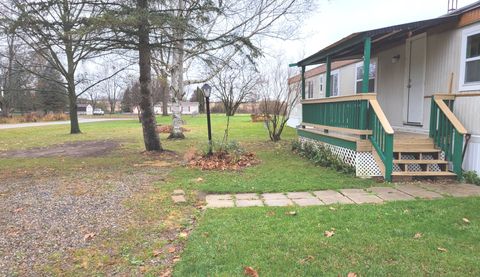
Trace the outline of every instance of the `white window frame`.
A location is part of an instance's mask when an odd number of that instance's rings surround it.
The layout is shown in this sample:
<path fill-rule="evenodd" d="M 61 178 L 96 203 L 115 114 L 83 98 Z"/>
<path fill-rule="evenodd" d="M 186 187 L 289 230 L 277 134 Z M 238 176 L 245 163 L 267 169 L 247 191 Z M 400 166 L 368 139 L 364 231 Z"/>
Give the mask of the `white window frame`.
<path fill-rule="evenodd" d="M 480 56 L 472 58 L 466 59 L 467 44 L 467 40 L 469 36 L 480 34 L 480 23 L 473 26 L 468 28 L 467 28 L 462 31 L 462 38 L 461 59 L 460 66 L 459 87 L 459 91 L 465 91 L 480 90 L 480 82 L 465 83 L 465 78 L 466 62 L 480 60 Z"/>
<path fill-rule="evenodd" d="M 313 99 L 314 95 L 314 84 L 313 80 L 308 80 L 307 83 L 307 89 L 306 98 L 309 99 Z M 310 88 L 310 84 L 311 86 L 311 91 Z"/>
<path fill-rule="evenodd" d="M 319 77 L 319 88 L 320 96 L 321 98 L 324 94 L 324 81 L 323 83 L 324 79 L 323 74 L 320 74 Z"/>
<path fill-rule="evenodd" d="M 340 88 L 340 71 L 338 69 L 330 72 L 330 75 L 337 75 L 337 90 L 338 94 L 337 95 L 333 95 L 334 90 L 333 87 L 333 81 L 331 77 L 330 79 L 330 84 L 331 88 L 330 93 L 330 97 L 334 97 L 339 96 L 341 95 Z"/>
<path fill-rule="evenodd" d="M 357 82 L 361 80 L 359 79 L 357 79 L 357 70 L 359 67 L 363 67 L 363 61 L 362 61 L 355 64 L 354 79 L 354 90 L 355 94 L 359 93 L 357 90 Z M 375 64 L 375 76 L 374 81 L 375 79 L 374 88 L 374 92 L 378 91 L 377 90 L 378 71 L 378 67 L 377 58 L 372 58 L 370 62 L 370 64 Z M 363 82 L 363 77 L 362 80 Z"/>

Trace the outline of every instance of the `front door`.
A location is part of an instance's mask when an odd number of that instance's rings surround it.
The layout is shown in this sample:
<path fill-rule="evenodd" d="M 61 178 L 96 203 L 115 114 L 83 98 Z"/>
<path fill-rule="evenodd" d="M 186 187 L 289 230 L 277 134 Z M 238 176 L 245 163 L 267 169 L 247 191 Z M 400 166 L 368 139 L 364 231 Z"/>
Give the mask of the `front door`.
<path fill-rule="evenodd" d="M 426 62 L 426 37 L 424 34 L 408 39 L 406 43 L 406 94 L 406 124 L 411 125 L 422 125 L 423 119 L 424 90 Z"/>

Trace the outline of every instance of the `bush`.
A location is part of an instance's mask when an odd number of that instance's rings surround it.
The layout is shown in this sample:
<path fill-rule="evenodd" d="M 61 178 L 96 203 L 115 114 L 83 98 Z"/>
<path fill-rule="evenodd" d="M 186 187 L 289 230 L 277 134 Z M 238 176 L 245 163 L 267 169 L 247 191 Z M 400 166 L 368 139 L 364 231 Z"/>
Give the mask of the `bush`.
<path fill-rule="evenodd" d="M 466 182 L 471 184 L 480 185 L 480 178 L 476 172 L 474 171 L 468 171 L 463 173 L 463 177 L 465 181 Z"/>
<path fill-rule="evenodd" d="M 332 153 L 332 151 L 325 146 L 320 144 L 315 144 L 310 142 L 306 142 L 302 143 L 299 139 L 292 142 L 292 150 L 302 156 L 310 160 L 315 164 L 319 166 L 330 168 L 343 173 L 351 174 L 355 173 L 355 168 L 344 162 Z"/>
<path fill-rule="evenodd" d="M 70 119 L 68 114 L 60 113 L 50 113 L 42 116 L 35 112 L 33 112 L 21 116 L 1 117 L 0 118 L 0 124 L 9 123 L 26 123 L 44 121 L 63 121 L 68 120 Z"/>

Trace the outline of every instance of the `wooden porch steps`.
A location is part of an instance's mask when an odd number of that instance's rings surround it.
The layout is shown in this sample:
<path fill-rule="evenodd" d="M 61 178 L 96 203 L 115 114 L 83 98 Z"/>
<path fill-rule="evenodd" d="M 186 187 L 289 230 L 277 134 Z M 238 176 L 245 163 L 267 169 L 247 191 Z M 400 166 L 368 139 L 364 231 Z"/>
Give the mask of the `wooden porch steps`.
<path fill-rule="evenodd" d="M 411 176 L 420 177 L 455 177 L 456 175 L 455 173 L 447 171 L 439 171 L 437 172 L 432 171 L 428 172 L 394 172 L 393 171 L 392 176 L 404 176 L 413 177 Z"/>
<path fill-rule="evenodd" d="M 437 149 L 434 144 L 433 140 L 426 135 L 416 134 L 401 133 L 394 136 L 394 148 L 393 152 L 394 158 L 393 162 L 394 166 L 392 177 L 395 182 L 401 180 L 403 181 L 415 178 L 447 178 L 456 177 L 455 173 L 449 171 L 449 162 L 445 160 L 440 149 Z"/>

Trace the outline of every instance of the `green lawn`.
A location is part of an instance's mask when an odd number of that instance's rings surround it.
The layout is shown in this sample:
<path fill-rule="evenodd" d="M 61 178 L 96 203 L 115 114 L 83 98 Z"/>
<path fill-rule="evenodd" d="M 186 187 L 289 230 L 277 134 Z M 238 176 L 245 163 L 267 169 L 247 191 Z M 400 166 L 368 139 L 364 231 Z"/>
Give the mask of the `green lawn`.
<path fill-rule="evenodd" d="M 363 276 L 478 275 L 480 266 L 478 255 L 480 251 L 480 198 L 390 203 L 382 205 L 351 205 L 330 207 L 221 209 L 200 211 L 196 208 L 201 203 L 197 198 L 197 191 L 213 193 L 242 192 L 279 192 L 368 187 L 379 185 L 373 180 L 355 178 L 332 170 L 315 166 L 310 162 L 292 153 L 290 143 L 296 136 L 293 129 L 287 127 L 281 143 L 272 144 L 262 123 L 251 123 L 249 116 L 241 115 L 231 118 L 230 139 L 238 141 L 248 151 L 255 152 L 261 161 L 259 165 L 235 172 L 203 171 L 179 165 L 162 168 L 134 166 L 159 157 L 142 154 L 144 149 L 141 127 L 137 120 L 81 124 L 82 134 L 68 135 L 69 125 L 0 130 L 0 151 L 15 150 L 42 147 L 80 140 L 118 140 L 122 146 L 107 155 L 82 158 L 67 157 L 35 158 L 0 158 L 0 176 L 7 178 L 63 178 L 76 185 L 60 191 L 74 195 L 85 193 L 83 186 L 97 187 L 105 191 L 112 190 L 112 184 L 131 178 L 143 188 L 122 204 L 132 213 L 122 232 L 114 234 L 106 229 L 88 246 L 73 250 L 65 257 L 52 253 L 51 261 L 40 266 L 40 275 L 100 276 L 115 273 L 127 276 L 159 276 L 179 254 L 181 258 L 174 271 L 174 276 L 243 276 L 243 266 L 252 266 L 263 276 L 345 276 L 349 272 L 356 272 Z M 177 152 L 180 158 L 190 149 L 205 150 L 207 145 L 206 118 L 185 116 L 186 140 L 166 141 L 167 134 L 161 134 L 163 148 Z M 222 115 L 214 115 L 212 119 L 214 140 L 222 139 L 227 119 Z M 188 203 L 179 205 L 174 205 L 170 197 L 173 189 L 185 189 Z M 328 238 L 324 237 L 323 232 L 335 227 L 335 236 Z M 171 117 L 158 117 L 159 124 L 170 124 Z M 193 232 L 186 240 L 179 233 L 195 228 Z M 289 216 L 284 213 L 293 209 L 297 211 L 297 216 Z M 412 239 L 416 232 L 423 233 L 422 239 Z M 1 191 L 0 197 L 8 197 L 8 191 Z M 462 221 L 463 216 L 471 220 L 468 225 Z M 173 253 L 166 251 L 172 246 L 178 249 Z M 439 251 L 438 247 L 447 249 L 447 253 Z M 162 251 L 158 256 L 151 255 L 156 251 Z M 186 241 L 186 250 L 180 252 Z"/>
<path fill-rule="evenodd" d="M 328 207 L 290 208 L 256 208 L 208 210 L 191 237 L 183 254 L 181 262 L 175 267 L 175 276 L 243 276 L 243 267 L 250 266 L 257 270 L 260 276 L 345 276 L 351 271 L 363 276 L 478 276 L 480 272 L 480 198 L 470 199 L 449 199 L 430 201 L 400 202 L 377 205 L 352 205 L 336 206 L 334 211 Z M 334 228 L 335 236 L 325 238 L 324 231 Z M 297 210 L 297 216 L 285 215 L 291 210 Z M 423 237 L 415 239 L 415 233 L 421 233 Z M 469 224 L 462 221 L 464 217 L 470 220 Z M 444 248 L 446 253 L 437 249 Z"/>

